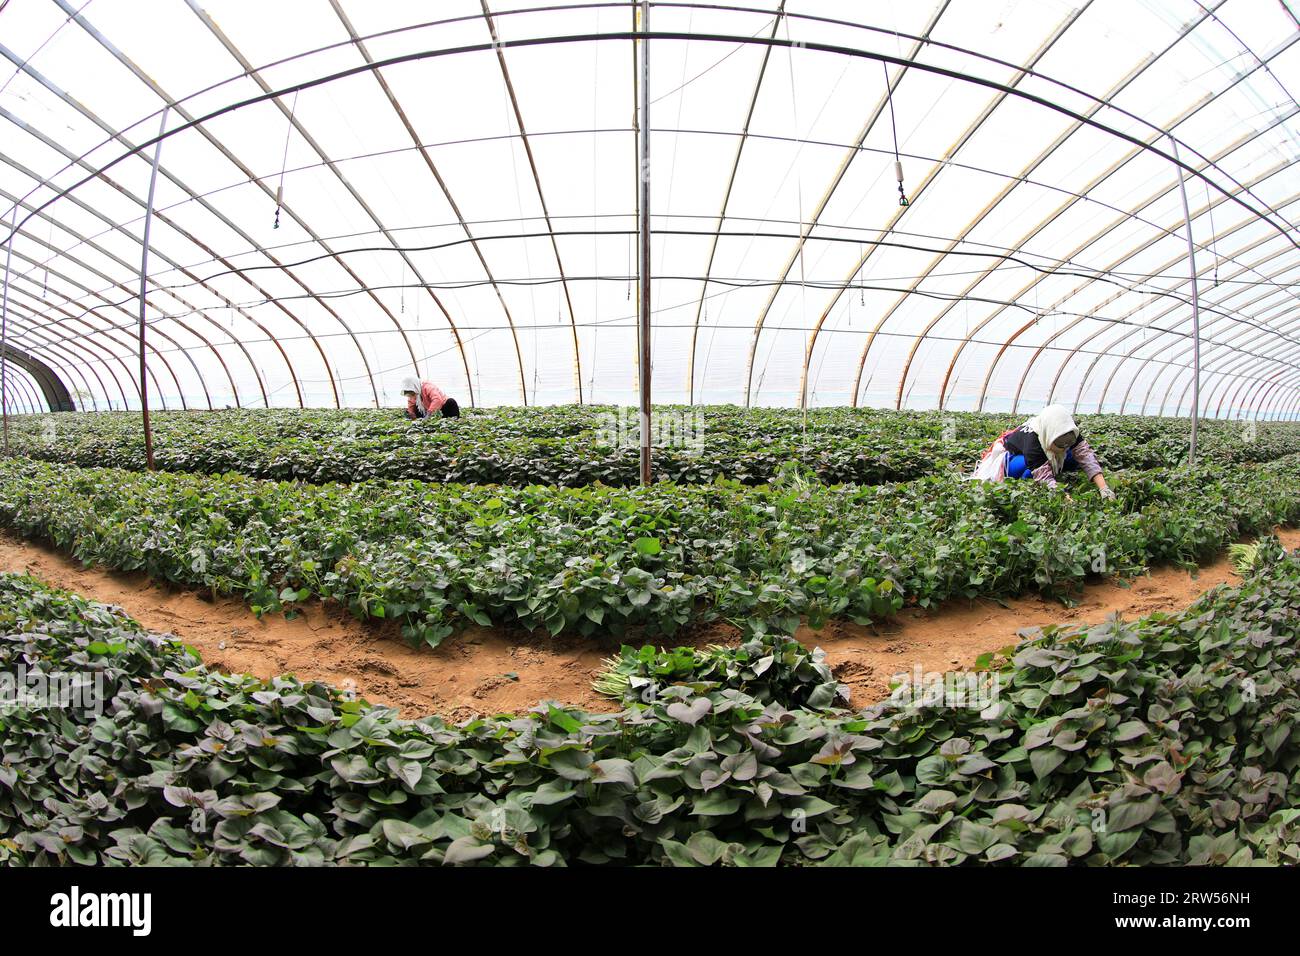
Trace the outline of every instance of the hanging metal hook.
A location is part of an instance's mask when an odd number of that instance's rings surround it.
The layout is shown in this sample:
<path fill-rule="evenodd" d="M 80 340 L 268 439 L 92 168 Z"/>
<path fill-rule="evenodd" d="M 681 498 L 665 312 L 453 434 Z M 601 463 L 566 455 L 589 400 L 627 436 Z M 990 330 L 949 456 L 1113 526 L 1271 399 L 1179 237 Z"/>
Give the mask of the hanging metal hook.
<path fill-rule="evenodd" d="M 286 132 L 282 161 L 282 167 L 276 194 L 276 206 L 273 225 L 273 229 L 278 229 L 280 225 L 280 216 L 281 212 L 285 171 L 287 166 L 287 155 L 291 133 L 293 128 L 298 92 L 295 91 L 290 113 L 289 122 Z"/>
<path fill-rule="evenodd" d="M 892 91 L 887 66 L 882 60 L 882 69 L 885 75 L 887 101 L 890 113 L 895 161 L 894 163 L 899 195 L 899 207 L 909 207 L 909 201 L 906 195 L 904 185 L 904 178 L 899 151 L 895 114 L 892 99 Z"/>

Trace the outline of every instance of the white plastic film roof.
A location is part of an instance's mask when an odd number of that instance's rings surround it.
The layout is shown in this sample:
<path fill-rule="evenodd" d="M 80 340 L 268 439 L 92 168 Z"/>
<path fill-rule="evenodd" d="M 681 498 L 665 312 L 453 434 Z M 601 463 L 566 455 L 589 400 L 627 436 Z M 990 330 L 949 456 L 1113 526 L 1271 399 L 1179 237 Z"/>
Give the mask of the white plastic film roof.
<path fill-rule="evenodd" d="M 147 258 L 148 381 L 151 408 L 398 405 L 401 378 L 417 373 L 465 404 L 635 403 L 637 382 L 638 30 L 649 35 L 654 401 L 1032 411 L 1051 399 L 1089 411 L 1188 415 L 1192 399 L 1192 289 L 1180 175 L 1185 177 L 1200 306 L 1203 415 L 1293 417 L 1300 413 L 1300 238 L 1294 225 L 1300 193 L 1300 29 L 1290 0 L 902 0 L 652 4 L 647 26 L 630 3 L 525 4 L 516 0 L 0 0 L 0 235 L 7 253 L 7 344 L 58 376 L 82 409 L 139 408 L 137 332 L 142 241 L 155 145 L 161 143 Z M 45 409 L 40 370 L 13 359 L 6 368 L 9 411 Z M 899 205 L 895 147 L 910 205 Z"/>

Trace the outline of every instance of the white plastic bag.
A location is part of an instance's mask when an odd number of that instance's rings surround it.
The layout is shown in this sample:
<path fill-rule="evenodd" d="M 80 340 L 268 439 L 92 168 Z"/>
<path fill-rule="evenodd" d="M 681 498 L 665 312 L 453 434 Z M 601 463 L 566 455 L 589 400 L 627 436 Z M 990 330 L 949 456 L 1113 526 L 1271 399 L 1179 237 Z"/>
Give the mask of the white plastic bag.
<path fill-rule="evenodd" d="M 990 450 L 982 459 L 971 476 L 971 480 L 980 480 L 996 482 L 1004 480 L 1006 476 L 1006 462 L 1007 458 L 1005 446 L 1000 440 L 995 442 Z"/>

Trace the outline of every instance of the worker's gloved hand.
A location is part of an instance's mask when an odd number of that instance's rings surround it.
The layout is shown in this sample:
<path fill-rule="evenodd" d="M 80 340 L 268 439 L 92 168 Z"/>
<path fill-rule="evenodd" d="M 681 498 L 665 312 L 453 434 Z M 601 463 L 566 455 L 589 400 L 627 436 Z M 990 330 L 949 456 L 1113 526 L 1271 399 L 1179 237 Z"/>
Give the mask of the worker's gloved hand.
<path fill-rule="evenodd" d="M 1112 500 L 1116 498 L 1114 491 L 1108 487 L 1104 487 L 1100 489 L 1101 498 L 1105 500 Z"/>

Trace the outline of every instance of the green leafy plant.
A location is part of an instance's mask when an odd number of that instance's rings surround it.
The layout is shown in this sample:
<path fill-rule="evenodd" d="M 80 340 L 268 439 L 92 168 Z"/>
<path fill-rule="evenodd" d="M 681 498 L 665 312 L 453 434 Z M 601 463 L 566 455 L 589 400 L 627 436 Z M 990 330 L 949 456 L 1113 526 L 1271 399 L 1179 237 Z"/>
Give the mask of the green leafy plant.
<path fill-rule="evenodd" d="M 747 636 L 792 634 L 802 621 L 818 628 L 828 620 L 879 621 L 907 605 L 925 607 L 944 600 L 1037 591 L 1066 599 L 1093 575 L 1129 575 L 1160 562 L 1192 566 L 1239 537 L 1300 521 L 1300 456 L 1226 471 L 1211 466 L 1116 476 L 1117 501 L 1063 496 L 1032 482 L 979 483 L 941 476 L 882 486 L 777 485 L 749 487 L 733 481 L 627 489 L 472 486 L 377 480 L 320 486 L 246 478 L 81 468 L 13 459 L 0 461 L 0 526 L 51 543 L 82 560 L 220 593 L 241 594 L 258 613 L 288 610 L 316 598 L 337 601 L 359 618 L 395 621 L 412 643 L 433 645 L 470 623 L 642 642 L 722 620 L 733 622 Z"/>
<path fill-rule="evenodd" d="M 617 442 L 606 424 L 619 410 L 606 406 L 468 409 L 460 419 L 407 421 L 400 410 L 246 410 L 159 412 L 152 415 L 156 465 L 164 470 L 209 474 L 232 472 L 274 480 L 345 482 L 382 478 L 467 483 L 635 486 L 639 482 L 638 449 Z M 809 410 L 660 406 L 661 414 L 680 417 L 698 431 L 695 444 L 657 447 L 652 454 L 656 477 L 682 484 L 708 483 L 722 477 L 753 485 L 770 482 L 793 469 L 806 480 L 824 483 L 876 484 L 971 470 L 988 444 L 1025 416 L 834 408 Z M 138 415 L 114 412 L 23 417 L 12 422 L 11 444 L 15 453 L 53 462 L 144 470 L 145 453 Z M 1186 459 L 1190 433 L 1188 420 L 1137 416 L 1080 416 L 1080 425 L 1108 469 L 1144 469 L 1178 465 Z M 1266 421 L 1245 429 L 1239 422 L 1207 421 L 1200 423 L 1200 456 L 1218 464 L 1268 461 L 1300 451 L 1300 423 Z"/>
<path fill-rule="evenodd" d="M 1218 588 L 1181 613 L 1079 629 L 1048 628 L 981 673 L 1000 682 L 995 707 L 924 706 L 902 696 L 859 711 L 791 705 L 773 683 L 766 703 L 743 691 L 753 678 L 724 664 L 613 715 L 592 715 L 545 701 L 527 712 L 449 725 L 433 716 L 410 722 L 320 684 L 217 674 L 175 641 L 146 633 L 122 614 L 21 577 L 0 574 L 0 674 L 27 667 L 99 676 L 106 688 L 100 713 L 8 701 L 0 710 L 0 862 L 9 865 L 731 865 L 1234 865 L 1299 863 L 1300 739 L 1293 718 L 1300 705 L 1300 559 L 1270 542 L 1239 589 Z"/>
<path fill-rule="evenodd" d="M 848 691 L 834 679 L 821 650 L 810 650 L 794 639 L 769 636 L 751 639 L 734 648 L 713 645 L 701 651 L 687 646 L 659 650 L 650 645 L 635 648 L 624 645 L 619 654 L 608 658 L 592 686 L 600 693 L 630 703 L 651 700 L 675 686 L 689 686 L 703 681 L 723 683 L 765 703 L 776 700 L 784 705 L 822 709 L 848 701 Z"/>

